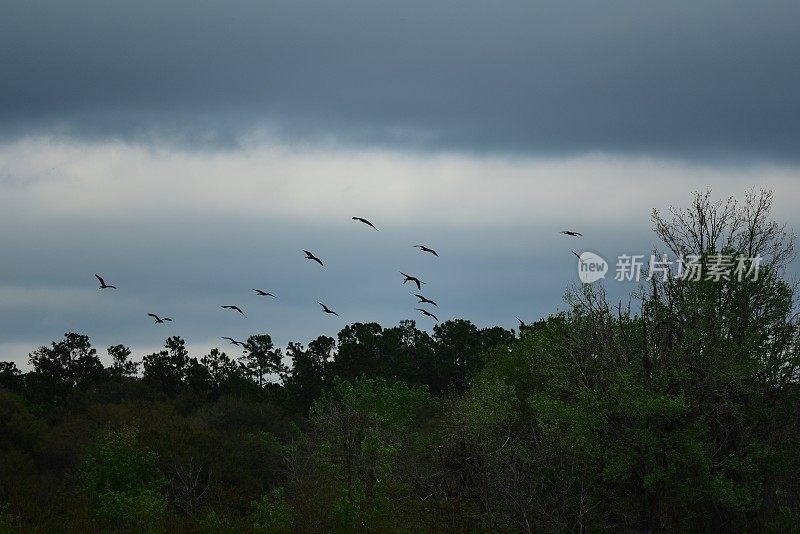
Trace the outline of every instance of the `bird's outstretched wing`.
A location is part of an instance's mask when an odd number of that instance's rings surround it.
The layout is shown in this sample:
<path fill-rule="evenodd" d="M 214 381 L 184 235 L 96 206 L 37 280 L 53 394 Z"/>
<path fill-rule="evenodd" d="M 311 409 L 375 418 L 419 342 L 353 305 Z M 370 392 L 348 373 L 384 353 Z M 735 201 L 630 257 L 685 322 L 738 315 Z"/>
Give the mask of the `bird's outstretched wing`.
<path fill-rule="evenodd" d="M 108 288 L 113 289 L 117 289 L 115 285 L 107 285 L 103 278 L 96 274 L 95 275 L 95 276 L 98 280 L 102 286 L 98 289 L 104 289 Z"/>
<path fill-rule="evenodd" d="M 585 262 L 581 257 L 579 254 L 574 251 L 571 251 L 573 255 L 575 255 L 577 258 L 579 262 L 579 263 L 584 264 Z"/>
<path fill-rule="evenodd" d="M 373 228 L 373 229 L 378 230 L 370 221 L 364 218 L 360 217 L 352 217 L 352 219 L 358 221 L 367 225 Z"/>
<path fill-rule="evenodd" d="M 432 313 L 426 310 L 420 308 L 416 309 L 420 311 L 425 315 L 433 318 L 437 321 L 435 322 L 439 322 L 438 317 Z"/>
<path fill-rule="evenodd" d="M 323 262 L 311 252 L 306 250 L 302 251 L 306 253 L 306 258 L 310 260 L 315 261 L 321 265 L 322 266 L 324 266 Z"/>
<path fill-rule="evenodd" d="M 324 312 L 338 316 L 340 315 L 334 311 L 330 309 L 324 304 L 318 301 L 316 302 L 322 307 Z"/>
<path fill-rule="evenodd" d="M 152 313 L 147 313 L 147 315 L 157 320 L 159 320 L 159 317 L 156 315 Z"/>
<path fill-rule="evenodd" d="M 433 249 L 423 245 L 415 245 L 415 248 L 419 248 L 420 250 L 424 252 L 428 252 L 438 257 L 438 253 L 434 250 Z"/>
<path fill-rule="evenodd" d="M 414 294 L 419 300 L 419 302 L 424 303 L 429 303 L 433 305 L 438 307 L 438 304 L 434 301 L 423 296 L 419 294 Z"/>

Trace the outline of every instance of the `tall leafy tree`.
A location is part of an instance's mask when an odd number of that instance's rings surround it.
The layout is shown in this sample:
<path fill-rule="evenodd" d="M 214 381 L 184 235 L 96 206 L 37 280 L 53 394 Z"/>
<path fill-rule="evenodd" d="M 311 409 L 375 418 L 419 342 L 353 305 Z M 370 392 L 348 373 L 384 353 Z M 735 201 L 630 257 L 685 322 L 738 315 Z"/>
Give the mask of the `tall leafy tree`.
<path fill-rule="evenodd" d="M 50 347 L 44 346 L 29 354 L 29 362 L 38 376 L 37 380 L 50 385 L 52 394 L 63 395 L 74 389 L 82 389 L 97 384 L 105 378 L 105 369 L 90 342 L 88 336 L 75 333 L 67 333 L 61 341 L 52 343 Z"/>
<path fill-rule="evenodd" d="M 111 376 L 118 378 L 131 378 L 137 375 L 141 363 L 133 361 L 130 357 L 132 352 L 129 348 L 122 345 L 115 345 L 108 348 L 107 351 L 112 360 L 112 364 L 110 370 Z"/>
<path fill-rule="evenodd" d="M 190 367 L 190 359 L 183 339 L 177 336 L 172 336 L 165 341 L 165 350 L 145 356 L 143 360 L 144 376 L 146 380 L 158 385 L 167 392 L 172 394 L 176 393 L 181 389 Z"/>
<path fill-rule="evenodd" d="M 329 377 L 329 368 L 336 345 L 333 337 L 321 336 L 310 343 L 307 349 L 298 343 L 289 343 L 286 354 L 291 358 L 292 366 L 285 375 L 284 382 L 288 394 L 296 408 L 302 412 L 306 412 L 322 392 L 326 385 Z"/>
<path fill-rule="evenodd" d="M 209 354 L 201 358 L 200 363 L 207 371 L 212 388 L 217 391 L 224 389 L 229 384 L 237 379 L 240 375 L 240 369 L 236 361 L 232 359 L 225 353 L 213 348 Z"/>
<path fill-rule="evenodd" d="M 245 354 L 240 359 L 246 369 L 251 380 L 260 387 L 264 386 L 268 383 L 271 376 L 277 377 L 286 372 L 286 368 L 282 360 L 282 350 L 274 348 L 270 335 L 267 334 L 250 336 L 245 343 Z"/>
<path fill-rule="evenodd" d="M 14 362 L 4 362 L 0 362 L 0 387 L 11 389 L 15 389 L 19 386 L 19 382 L 21 373 Z"/>
<path fill-rule="evenodd" d="M 369 376 L 384 377 L 388 375 L 389 364 L 388 360 L 389 356 L 383 345 L 383 329 L 378 323 L 355 323 L 345 326 L 338 334 L 338 348 L 333 366 L 334 374 L 344 377 L 352 378 L 365 374 Z"/>
<path fill-rule="evenodd" d="M 460 390 L 464 390 L 481 366 L 481 357 L 483 346 L 479 332 L 476 326 L 468 320 L 456 319 L 437 324 L 434 328 L 434 339 L 436 343 L 436 354 L 440 384 L 437 386 L 444 388 L 454 387 Z"/>

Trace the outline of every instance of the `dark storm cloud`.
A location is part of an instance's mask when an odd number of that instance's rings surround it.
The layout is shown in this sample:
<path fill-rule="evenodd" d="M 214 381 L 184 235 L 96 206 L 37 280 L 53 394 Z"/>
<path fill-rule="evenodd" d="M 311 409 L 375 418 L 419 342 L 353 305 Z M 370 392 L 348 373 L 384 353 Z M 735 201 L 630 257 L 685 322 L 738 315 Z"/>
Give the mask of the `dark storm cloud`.
<path fill-rule="evenodd" d="M 39 132 L 145 141 L 171 140 L 198 146 L 232 146 L 248 133 L 262 129 L 288 140 L 380 144 L 471 150 L 546 153 L 596 150 L 688 156 L 730 155 L 795 158 L 800 139 L 800 67 L 798 63 L 800 4 L 796 0 L 778 1 L 505 1 L 273 1 L 235 0 L 224 2 L 170 0 L 155 2 L 5 0 L 0 8 L 0 134 L 7 139 Z"/>

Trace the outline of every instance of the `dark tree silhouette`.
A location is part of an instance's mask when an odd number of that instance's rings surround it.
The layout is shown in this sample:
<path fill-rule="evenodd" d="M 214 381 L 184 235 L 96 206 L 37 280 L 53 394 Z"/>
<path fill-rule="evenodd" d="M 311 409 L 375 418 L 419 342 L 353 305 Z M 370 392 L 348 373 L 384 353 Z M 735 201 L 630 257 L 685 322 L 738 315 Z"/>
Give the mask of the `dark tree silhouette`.
<path fill-rule="evenodd" d="M 137 375 L 140 364 L 130 359 L 131 353 L 130 349 L 122 345 L 115 345 L 108 348 L 107 351 L 112 360 L 112 365 L 110 369 L 112 376 L 118 379 L 125 378 L 131 378 Z"/>
<path fill-rule="evenodd" d="M 165 350 L 145 356 L 143 360 L 144 378 L 162 387 L 169 393 L 177 393 L 181 388 L 188 374 L 190 362 L 184 339 L 174 336 L 167 339 L 165 343 Z"/>
<path fill-rule="evenodd" d="M 270 375 L 279 376 L 287 371 L 282 361 L 282 353 L 280 349 L 275 349 L 270 336 L 265 334 L 261 335 L 250 336 L 245 344 L 245 355 L 238 360 L 244 364 L 250 379 L 260 387 L 266 385 Z"/>
<path fill-rule="evenodd" d="M 95 384 L 105 378 L 105 371 L 95 349 L 91 347 L 88 336 L 75 333 L 67 333 L 64 340 L 52 343 L 50 347 L 41 347 L 29 355 L 29 362 L 33 367 L 35 372 L 54 384 L 61 393 L 76 388 L 83 388 Z"/>

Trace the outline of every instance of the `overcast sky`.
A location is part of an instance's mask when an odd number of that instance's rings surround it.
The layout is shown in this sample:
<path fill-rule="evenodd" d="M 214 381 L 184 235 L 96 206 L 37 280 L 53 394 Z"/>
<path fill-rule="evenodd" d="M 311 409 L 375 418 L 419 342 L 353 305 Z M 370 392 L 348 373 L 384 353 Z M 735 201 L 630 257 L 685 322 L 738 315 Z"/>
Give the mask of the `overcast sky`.
<path fill-rule="evenodd" d="M 591 250 L 612 259 L 622 252 L 648 254 L 655 244 L 649 218 L 651 209 L 687 204 L 693 191 L 710 187 L 721 197 L 759 186 L 776 190 L 775 218 L 800 229 L 800 170 L 800 3 L 796 1 L 427 1 L 165 0 L 154 2 L 4 0 L 0 8 L 0 356 L 23 365 L 30 351 L 71 331 L 89 334 L 100 351 L 116 342 L 131 345 L 137 358 L 161 346 L 168 335 L 183 335 L 198 357 L 220 339 L 268 332 L 279 345 L 334 334 L 348 322 L 375 320 L 388 326 L 410 317 L 429 330 L 398 270 L 420 275 L 441 319 L 468 318 L 480 325 L 516 326 L 515 315 L 530 321 L 563 308 L 563 291 L 578 280 L 572 250 Z M 172 325 L 152 325 L 147 311 L 171 316 Z M 95 271 L 120 289 L 98 292 Z M 325 267 L 304 260 L 301 249 L 315 250 Z M 222 304 L 240 304 L 247 319 L 218 308 Z M 418 242 L 439 250 L 439 259 L 414 250 Z M 278 300 L 257 299 L 250 288 L 276 292 Z M 350 220 L 355 214 L 373 220 L 379 232 Z M 339 311 L 341 318 L 321 314 L 317 299 Z M 557 234 L 566 227 L 584 232 L 582 240 Z M 608 283 L 615 295 L 630 290 Z"/>

